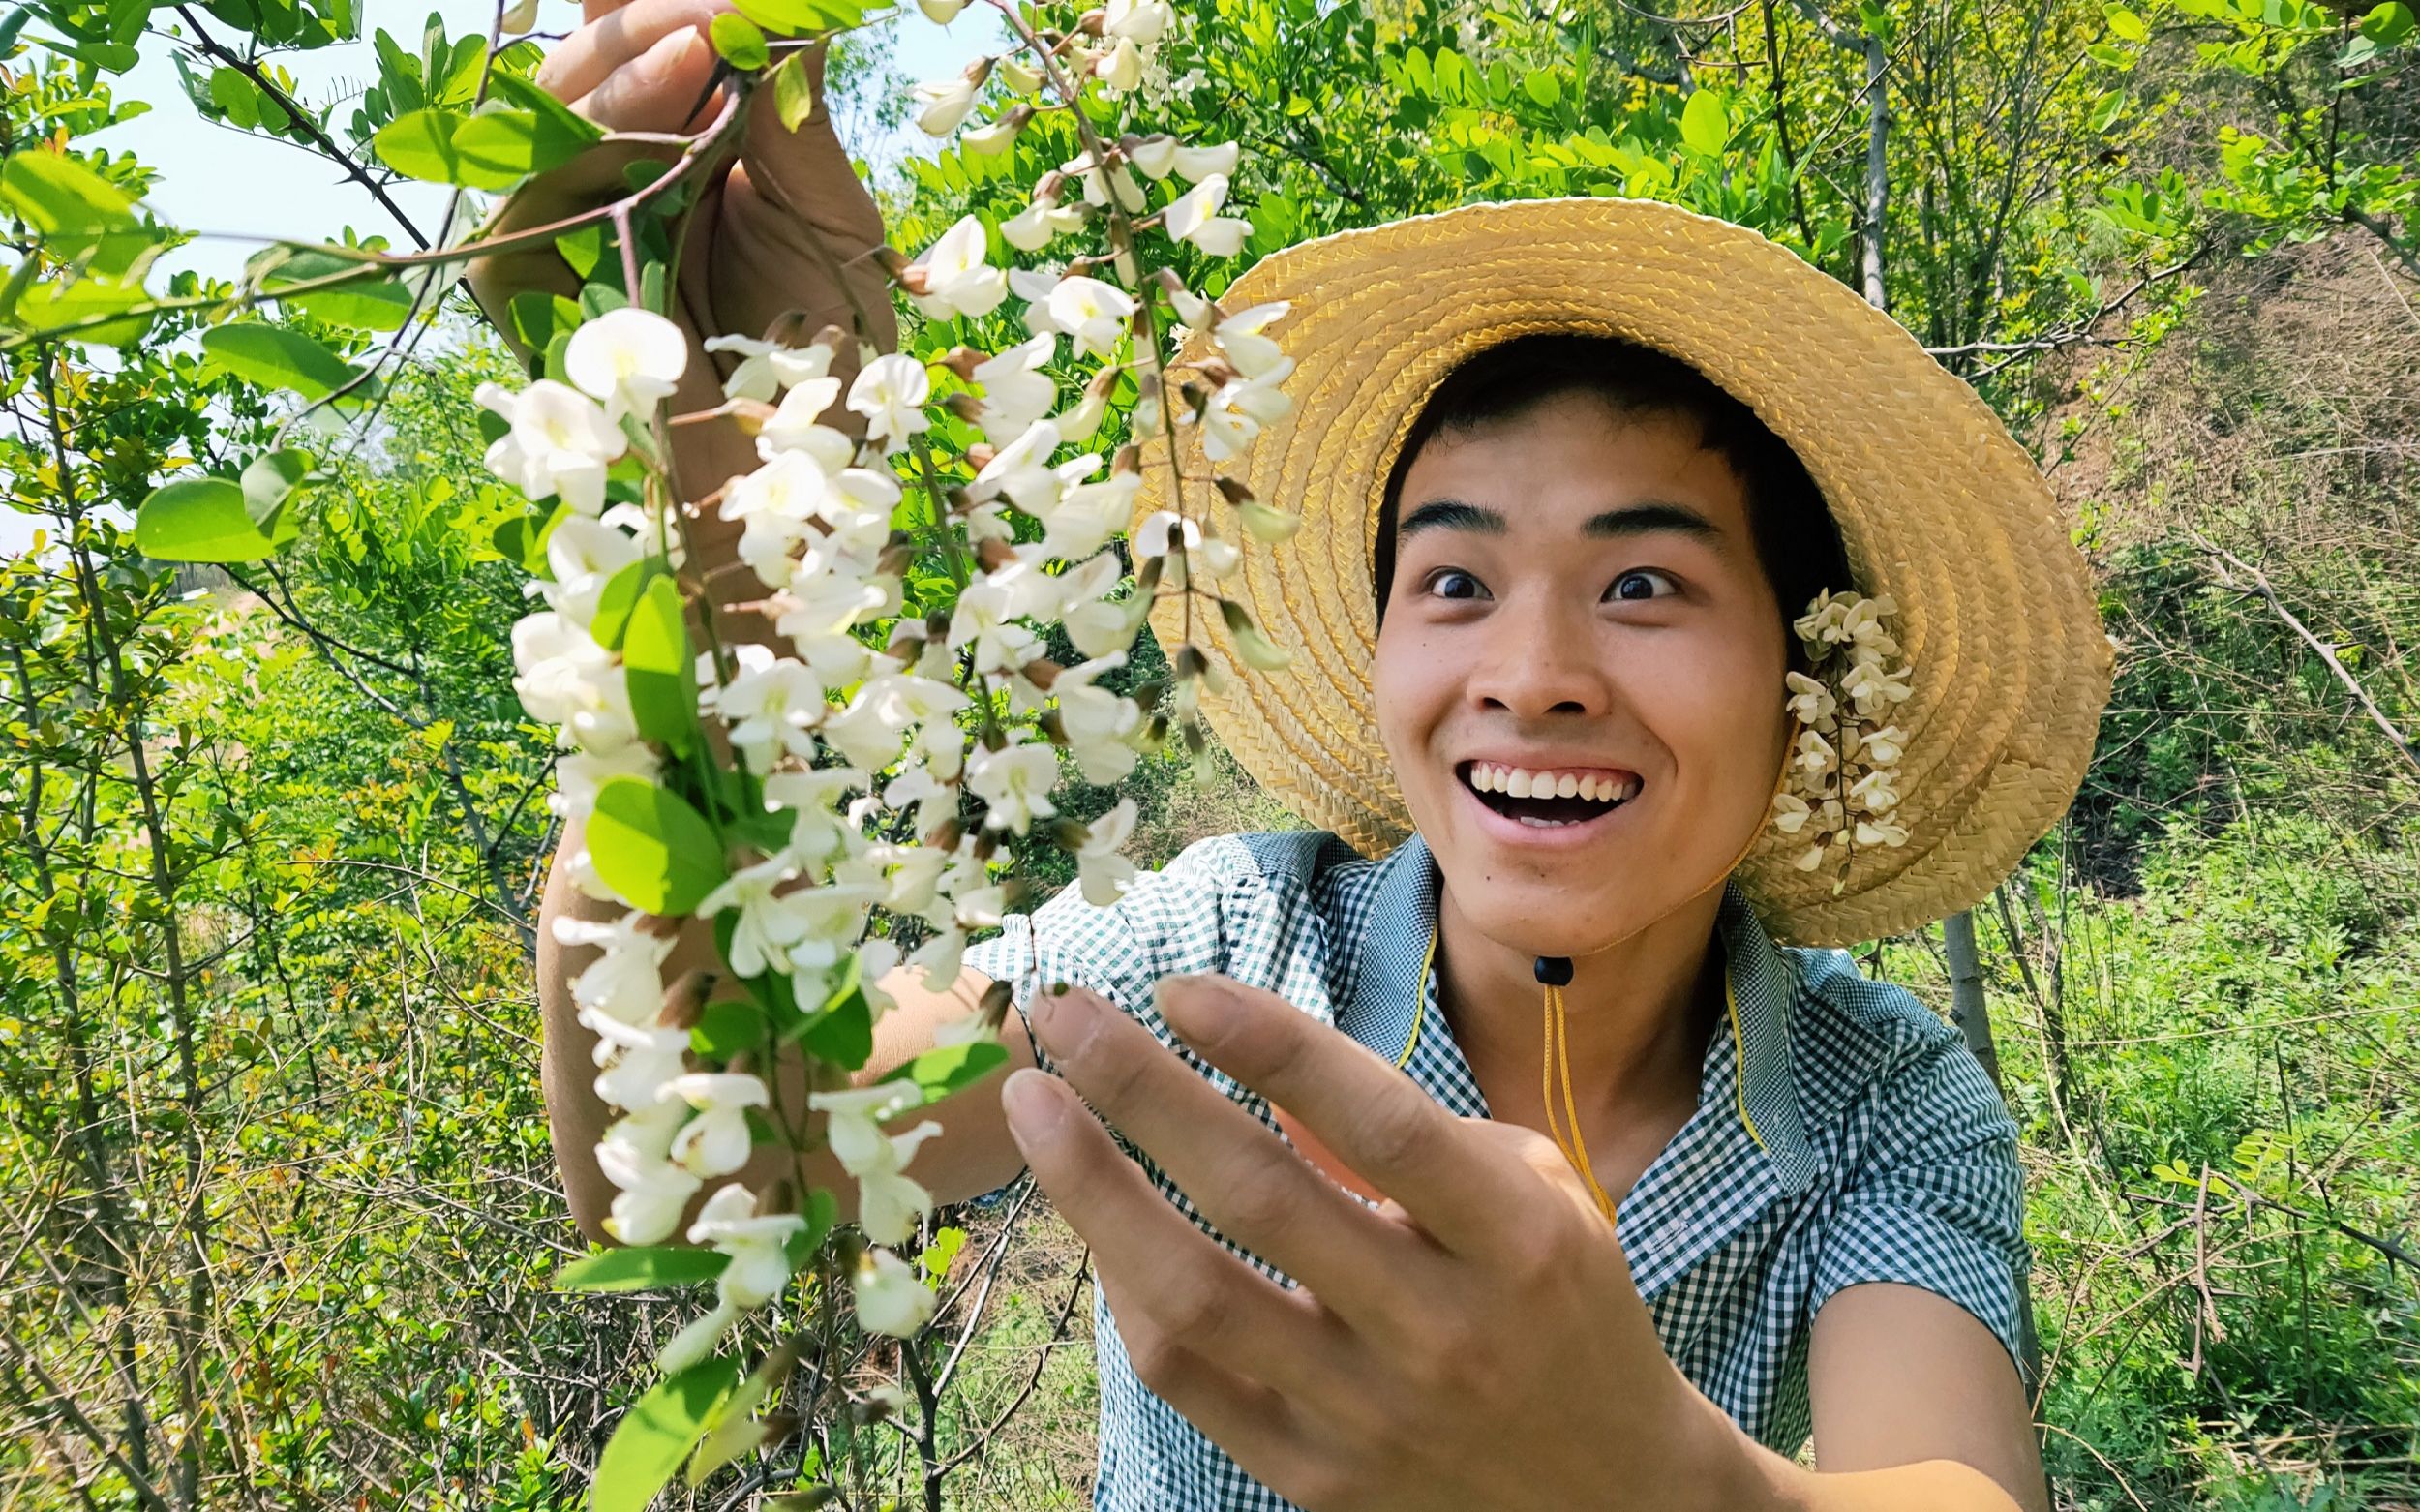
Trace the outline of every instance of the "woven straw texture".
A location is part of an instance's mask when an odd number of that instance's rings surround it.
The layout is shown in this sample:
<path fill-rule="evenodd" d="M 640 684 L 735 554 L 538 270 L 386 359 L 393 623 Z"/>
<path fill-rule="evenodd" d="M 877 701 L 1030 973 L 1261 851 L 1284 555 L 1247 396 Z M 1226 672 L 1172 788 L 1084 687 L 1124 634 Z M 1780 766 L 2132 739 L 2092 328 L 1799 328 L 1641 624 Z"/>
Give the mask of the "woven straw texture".
<path fill-rule="evenodd" d="M 1274 299 L 1294 305 L 1269 331 L 1299 363 L 1285 384 L 1296 407 L 1243 455 L 1213 468 L 1195 426 L 1180 431 L 1179 464 L 1195 480 L 1222 470 L 1305 521 L 1291 543 L 1247 551 L 1245 568 L 1219 586 L 1296 658 L 1286 673 L 1245 669 L 1214 607 L 1166 594 L 1151 617 L 1163 645 L 1200 644 L 1230 673 L 1225 692 L 1202 696 L 1208 721 L 1249 772 L 1298 815 L 1376 856 L 1401 842 L 1410 827 L 1372 713 L 1374 548 L 1379 499 L 1397 449 L 1433 387 L 1467 355 L 1530 331 L 1572 330 L 1631 338 L 1687 360 L 1746 404 L 1798 453 L 1835 512 L 1857 588 L 1897 600 L 1897 635 L 1914 666 L 1912 698 L 1893 716 L 1911 737 L 1899 768 L 1904 847 L 1860 850 L 1837 897 L 1830 873 L 1793 870 L 1795 844 L 1765 827 L 1735 873 L 1778 940 L 1830 946 L 1900 933 L 1981 901 L 2063 813 L 2079 786 L 2109 687 L 2113 660 L 2086 568 L 2037 468 L 1986 405 L 1893 320 L 1786 249 L 1746 228 L 1655 201 L 1567 198 L 1473 205 L 1302 242 L 1253 266 L 1219 302 L 1229 313 Z M 1237 540 L 1243 532 L 1214 489 L 1196 482 L 1181 507 Z M 1134 520 L 1166 506 L 1165 468 L 1146 465 Z M 1206 333 L 1195 332 L 1177 360 L 1212 355 Z"/>

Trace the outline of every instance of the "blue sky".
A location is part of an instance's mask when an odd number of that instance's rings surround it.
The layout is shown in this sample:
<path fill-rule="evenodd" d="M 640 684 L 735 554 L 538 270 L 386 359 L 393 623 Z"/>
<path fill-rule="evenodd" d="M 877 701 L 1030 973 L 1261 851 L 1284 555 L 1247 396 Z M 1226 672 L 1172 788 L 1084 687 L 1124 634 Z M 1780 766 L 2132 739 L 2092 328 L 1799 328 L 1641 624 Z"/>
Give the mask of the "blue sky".
<path fill-rule="evenodd" d="M 166 222 L 190 230 L 233 234 L 199 238 L 164 258 L 154 288 L 167 269 L 187 268 L 231 278 L 267 238 L 322 239 L 348 224 L 360 234 L 383 233 L 400 246 L 409 242 L 369 196 L 316 154 L 275 138 L 252 136 L 202 120 L 187 99 L 166 46 L 153 45 L 139 66 L 118 81 L 119 97 L 149 102 L 149 113 L 85 139 L 92 146 L 132 153 L 159 174 L 147 202 Z M 897 28 L 896 67 L 912 80 L 946 78 L 997 42 L 1000 21 L 988 7 L 972 6 L 945 30 L 905 3 L 898 17 L 884 23 Z M 316 104 L 349 96 L 375 72 L 371 45 L 364 41 L 276 59 L 296 76 L 302 97 Z M 494 0 L 363 0 L 366 33 L 383 25 L 410 47 L 431 9 L 443 16 L 452 35 L 489 29 Z M 890 166 L 911 154 L 931 155 L 933 141 L 909 124 L 882 141 L 851 144 L 866 157 Z M 435 227 L 447 197 L 443 187 L 402 182 L 394 196 L 424 231 Z M 0 557 L 24 550 L 32 538 L 33 520 L 0 510 Z M 539 29 L 561 32 L 578 21 L 572 0 L 542 0 Z"/>

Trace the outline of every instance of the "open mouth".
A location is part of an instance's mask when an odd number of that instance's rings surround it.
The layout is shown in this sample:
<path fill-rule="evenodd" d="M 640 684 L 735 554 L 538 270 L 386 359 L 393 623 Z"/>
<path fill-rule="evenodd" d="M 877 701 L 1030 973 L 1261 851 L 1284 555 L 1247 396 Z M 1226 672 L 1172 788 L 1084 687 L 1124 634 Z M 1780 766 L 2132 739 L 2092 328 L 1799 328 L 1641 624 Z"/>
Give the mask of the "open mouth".
<path fill-rule="evenodd" d="M 1535 829 L 1560 829 L 1583 825 L 1609 815 L 1637 796 L 1644 784 L 1637 774 L 1600 770 L 1534 770 L 1474 760 L 1459 767 L 1459 776 L 1479 801 L 1499 815 Z"/>

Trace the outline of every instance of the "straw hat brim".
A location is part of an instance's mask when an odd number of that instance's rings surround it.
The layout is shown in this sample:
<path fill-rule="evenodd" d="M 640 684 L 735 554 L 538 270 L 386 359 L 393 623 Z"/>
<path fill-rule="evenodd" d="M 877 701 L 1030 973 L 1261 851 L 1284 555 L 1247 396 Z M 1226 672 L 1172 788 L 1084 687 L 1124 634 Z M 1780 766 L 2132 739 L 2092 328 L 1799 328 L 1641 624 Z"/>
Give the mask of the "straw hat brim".
<path fill-rule="evenodd" d="M 1893 716 L 1907 734 L 1896 818 L 1912 832 L 1904 847 L 1860 849 L 1838 896 L 1830 874 L 1792 868 L 1796 845 L 1767 827 L 1735 872 L 1771 934 L 1788 943 L 1833 946 L 1905 931 L 1982 900 L 2073 801 L 2092 749 L 2114 661 L 2086 566 L 2038 468 L 1984 402 L 1890 318 L 1783 247 L 1747 228 L 1658 201 L 1561 198 L 1473 205 L 1331 235 L 1286 248 L 1250 268 L 1218 301 L 1226 313 L 1280 299 L 1293 308 L 1268 330 L 1298 364 L 1282 385 L 1295 405 L 1241 456 L 1213 467 L 1195 426 L 1182 427 L 1178 454 L 1186 477 L 1239 477 L 1257 499 L 1303 514 L 1302 529 L 1288 544 L 1247 552 L 1244 567 L 1218 586 L 1295 658 L 1284 673 L 1247 671 L 1220 616 L 1190 595 L 1163 594 L 1151 617 L 1163 645 L 1199 644 L 1229 673 L 1224 692 L 1202 694 L 1204 715 L 1242 766 L 1293 812 L 1375 856 L 1395 847 L 1411 829 L 1373 715 L 1372 668 L 1376 637 L 1373 558 L 1380 498 L 1400 444 L 1436 384 L 1465 357 L 1518 335 L 1558 329 L 1630 338 L 1681 358 L 1746 404 L 1799 455 L 1834 512 L 1857 589 L 1894 598 L 1914 693 Z M 1194 484 L 1184 511 L 1238 540 L 1241 529 L 1213 488 Z M 1167 507 L 1163 468 L 1146 466 L 1134 520 Z M 1177 362 L 1215 355 L 1207 332 L 1193 332 Z"/>

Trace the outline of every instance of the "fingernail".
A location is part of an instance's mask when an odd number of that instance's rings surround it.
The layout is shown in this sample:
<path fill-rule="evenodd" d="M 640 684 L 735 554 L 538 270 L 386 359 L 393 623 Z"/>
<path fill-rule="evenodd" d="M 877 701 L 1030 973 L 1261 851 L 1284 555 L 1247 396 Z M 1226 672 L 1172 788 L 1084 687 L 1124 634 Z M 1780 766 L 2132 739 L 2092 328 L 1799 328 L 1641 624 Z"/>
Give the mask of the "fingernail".
<path fill-rule="evenodd" d="M 1032 1022 L 1037 1035 L 1055 1057 L 1066 1061 L 1080 1056 L 1099 1023 L 1099 1007 L 1090 994 L 1077 990 L 1040 994 Z"/>
<path fill-rule="evenodd" d="M 1051 1079 L 1044 1072 L 1025 1067 L 1013 1074 L 1002 1089 L 1002 1103 L 1013 1136 L 1021 1149 L 1032 1149 L 1054 1141 L 1063 1126 L 1066 1112 L 1064 1100 L 1045 1084 Z"/>
<path fill-rule="evenodd" d="M 1155 988 L 1155 1002 L 1163 1016 L 1187 1039 L 1200 1044 L 1214 1044 L 1225 1036 L 1235 1019 L 1235 1006 L 1231 995 L 1216 983 L 1197 976 L 1172 976 L 1162 979 Z"/>

